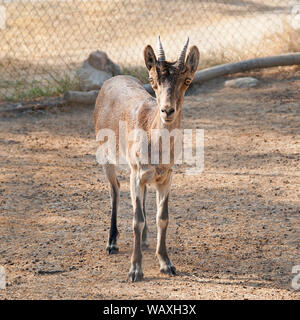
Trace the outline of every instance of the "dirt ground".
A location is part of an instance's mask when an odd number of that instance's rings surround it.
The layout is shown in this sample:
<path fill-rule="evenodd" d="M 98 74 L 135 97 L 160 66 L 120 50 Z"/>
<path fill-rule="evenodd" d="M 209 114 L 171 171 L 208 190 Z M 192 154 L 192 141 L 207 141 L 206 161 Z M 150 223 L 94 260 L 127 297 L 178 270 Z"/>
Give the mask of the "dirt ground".
<path fill-rule="evenodd" d="M 147 202 L 150 248 L 144 251 L 143 269 L 145 278 L 142 282 L 132 284 L 127 280 L 132 246 L 132 213 L 127 174 L 121 172 L 121 200 L 118 224 L 120 254 L 107 256 L 105 250 L 110 218 L 110 202 L 108 188 L 101 169 L 95 159 L 96 146 L 92 119 L 93 109 L 76 106 L 0 116 L 0 264 L 6 268 L 7 290 L 0 290 L 0 299 L 300 299 L 300 292 L 292 289 L 292 267 L 300 264 L 299 217 L 300 151 L 300 72 L 291 68 L 255 74 L 261 81 L 259 88 L 245 89 L 224 88 L 222 79 L 196 88 L 185 98 L 183 128 L 203 128 L 205 132 L 205 170 L 200 176 L 189 176 L 184 174 L 183 168 L 175 168 L 170 203 L 170 221 L 168 233 L 168 244 L 170 256 L 178 271 L 176 278 L 159 273 L 159 265 L 155 255 L 156 234 L 154 190 L 150 192 Z"/>

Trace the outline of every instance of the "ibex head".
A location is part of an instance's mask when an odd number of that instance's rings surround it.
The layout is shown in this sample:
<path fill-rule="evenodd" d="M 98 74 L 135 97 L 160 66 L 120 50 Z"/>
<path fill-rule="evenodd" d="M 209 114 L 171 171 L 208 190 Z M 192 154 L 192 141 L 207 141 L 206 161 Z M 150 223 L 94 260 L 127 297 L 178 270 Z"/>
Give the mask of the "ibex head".
<path fill-rule="evenodd" d="M 158 58 L 149 44 L 144 50 L 144 57 L 146 66 L 149 71 L 149 80 L 156 94 L 160 112 L 160 117 L 163 123 L 167 124 L 171 124 L 176 118 L 180 114 L 183 101 L 184 93 L 192 81 L 198 66 L 200 54 L 198 48 L 194 46 L 190 48 L 187 58 L 186 57 L 187 48 L 188 48 L 189 39 L 188 38 L 176 62 L 170 62 L 166 61 L 164 52 L 159 36 L 158 39 Z"/>

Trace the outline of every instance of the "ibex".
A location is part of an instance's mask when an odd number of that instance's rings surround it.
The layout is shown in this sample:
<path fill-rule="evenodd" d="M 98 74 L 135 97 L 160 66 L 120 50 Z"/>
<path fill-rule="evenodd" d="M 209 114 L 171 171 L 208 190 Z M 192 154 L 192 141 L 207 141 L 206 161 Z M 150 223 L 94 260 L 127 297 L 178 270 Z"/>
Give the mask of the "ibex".
<path fill-rule="evenodd" d="M 144 60 L 149 73 L 149 80 L 155 92 L 156 98 L 152 97 L 144 88 L 141 82 L 134 77 L 122 75 L 111 78 L 103 84 L 96 101 L 94 115 L 95 130 L 97 136 L 101 129 L 108 129 L 113 130 L 116 136 L 116 147 L 119 152 L 123 152 L 130 167 L 130 189 L 134 215 L 133 219 L 134 241 L 129 277 L 130 281 L 138 281 L 143 278 L 142 265 L 142 248 L 148 247 L 145 204 L 147 185 L 152 185 L 156 188 L 157 210 L 157 241 L 156 254 L 159 260 L 161 272 L 171 275 L 176 275 L 176 269 L 169 259 L 166 246 L 166 234 L 168 223 L 168 202 L 171 182 L 172 168 L 172 161 L 168 164 L 161 164 L 141 163 L 138 157 L 133 159 L 128 156 L 135 153 L 136 144 L 128 139 L 129 132 L 138 129 L 144 130 L 149 138 L 153 129 L 166 129 L 170 131 L 181 127 L 182 109 L 185 92 L 192 81 L 199 63 L 199 49 L 195 46 L 191 47 L 186 59 L 189 38 L 185 44 L 176 62 L 166 62 L 165 54 L 159 36 L 158 39 L 158 54 L 157 58 L 150 44 L 144 48 Z M 111 200 L 112 206 L 110 231 L 106 250 L 108 254 L 118 253 L 117 240 L 118 235 L 117 222 L 117 215 L 120 195 L 119 194 L 120 185 L 115 172 L 115 163 L 105 163 L 104 169 L 111 188 Z M 126 127 L 125 142 L 125 151 L 119 147 L 119 121 L 124 121 Z M 171 144 L 171 150 L 175 146 Z"/>

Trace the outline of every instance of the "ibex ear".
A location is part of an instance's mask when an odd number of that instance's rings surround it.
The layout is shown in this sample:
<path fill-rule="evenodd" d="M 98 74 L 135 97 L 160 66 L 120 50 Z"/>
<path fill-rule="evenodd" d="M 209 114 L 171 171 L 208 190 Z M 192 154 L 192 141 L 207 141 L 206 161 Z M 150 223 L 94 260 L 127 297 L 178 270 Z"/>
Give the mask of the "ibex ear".
<path fill-rule="evenodd" d="M 144 58 L 147 69 L 149 70 L 155 65 L 157 61 L 154 51 L 150 45 L 149 45 L 145 47 L 144 52 Z"/>
<path fill-rule="evenodd" d="M 197 69 L 199 63 L 200 55 L 198 48 L 195 46 L 194 46 L 190 48 L 189 53 L 186 60 L 186 65 L 190 71 L 191 73 L 195 73 Z"/>

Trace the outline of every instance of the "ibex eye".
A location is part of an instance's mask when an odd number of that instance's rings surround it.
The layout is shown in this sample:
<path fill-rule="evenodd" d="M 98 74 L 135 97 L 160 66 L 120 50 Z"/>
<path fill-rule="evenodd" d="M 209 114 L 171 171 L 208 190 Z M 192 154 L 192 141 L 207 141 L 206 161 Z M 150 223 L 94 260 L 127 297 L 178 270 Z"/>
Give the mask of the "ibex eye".
<path fill-rule="evenodd" d="M 191 81 L 191 79 L 187 78 L 185 81 L 185 85 L 190 85 Z"/>
<path fill-rule="evenodd" d="M 151 77 L 149 77 L 149 81 L 152 85 L 154 83 L 154 79 Z"/>

